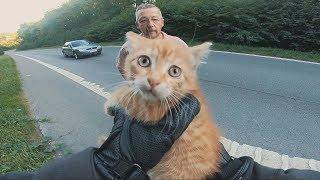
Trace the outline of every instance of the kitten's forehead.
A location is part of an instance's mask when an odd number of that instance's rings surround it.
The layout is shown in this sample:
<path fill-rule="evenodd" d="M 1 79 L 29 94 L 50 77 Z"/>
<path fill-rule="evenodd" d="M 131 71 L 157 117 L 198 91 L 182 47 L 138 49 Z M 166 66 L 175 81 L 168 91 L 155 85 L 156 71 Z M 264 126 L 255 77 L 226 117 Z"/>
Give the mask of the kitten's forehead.
<path fill-rule="evenodd" d="M 162 43 L 156 43 L 157 45 L 157 49 L 159 54 L 159 58 L 162 59 L 162 57 L 165 58 L 173 60 L 176 59 L 185 59 L 189 57 L 191 55 L 188 49 L 188 47 L 183 46 L 177 42 L 170 40 L 164 41 L 166 40 L 158 40 Z"/>
<path fill-rule="evenodd" d="M 141 44 L 140 48 L 136 49 L 134 53 L 136 58 L 140 56 L 145 55 L 149 57 L 153 63 L 152 67 L 159 66 L 166 68 L 167 68 L 173 65 L 182 66 L 187 66 L 191 63 L 188 63 L 192 56 L 191 52 L 190 52 L 188 47 L 183 46 L 177 42 L 170 40 L 151 40 L 153 41 L 148 41 Z"/>
<path fill-rule="evenodd" d="M 187 59 L 186 56 L 182 56 L 176 53 L 176 51 L 171 51 L 171 52 L 165 55 L 164 54 L 161 56 L 155 54 L 154 56 L 153 54 L 151 58 L 154 63 L 154 68 L 160 68 L 164 70 L 162 71 L 167 71 L 170 67 L 174 65 L 179 67 L 183 67 L 189 64 Z"/>
<path fill-rule="evenodd" d="M 153 53 L 153 56 L 157 58 L 158 63 L 162 64 L 165 66 L 173 65 L 177 65 L 183 63 L 187 61 L 191 58 L 191 54 L 187 47 L 184 47 L 180 45 L 175 42 L 169 41 L 159 40 L 160 41 L 159 43 L 155 43 L 155 45 L 152 51 L 149 52 Z"/>

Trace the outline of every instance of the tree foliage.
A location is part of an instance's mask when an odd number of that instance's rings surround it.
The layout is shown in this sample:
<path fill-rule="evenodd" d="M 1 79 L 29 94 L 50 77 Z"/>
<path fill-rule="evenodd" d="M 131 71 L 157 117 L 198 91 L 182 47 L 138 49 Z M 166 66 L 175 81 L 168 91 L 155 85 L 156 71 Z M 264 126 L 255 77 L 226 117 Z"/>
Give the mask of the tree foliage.
<path fill-rule="evenodd" d="M 304 51 L 319 51 L 320 43 L 320 2 L 316 0 L 241 0 L 192 0 L 188 1 L 182 0 L 156 0 L 156 3 L 162 11 L 166 24 L 164 29 L 167 33 L 181 37 L 186 41 L 208 41 L 255 46 L 274 47 Z M 41 21 L 31 24 L 24 24 L 20 27 L 19 31 L 22 41 L 19 48 L 23 49 L 62 44 L 68 40 L 85 38 L 97 42 L 123 40 L 125 32 L 132 30 L 136 32 L 134 13 L 135 5 L 140 4 L 143 0 L 71 0 L 58 9 L 48 12 Z M 147 2 L 155 2 L 153 0 Z"/>
<path fill-rule="evenodd" d="M 17 47 L 21 39 L 20 39 L 18 34 L 16 33 L 0 33 L 0 49 L 4 50 L 13 49 Z"/>

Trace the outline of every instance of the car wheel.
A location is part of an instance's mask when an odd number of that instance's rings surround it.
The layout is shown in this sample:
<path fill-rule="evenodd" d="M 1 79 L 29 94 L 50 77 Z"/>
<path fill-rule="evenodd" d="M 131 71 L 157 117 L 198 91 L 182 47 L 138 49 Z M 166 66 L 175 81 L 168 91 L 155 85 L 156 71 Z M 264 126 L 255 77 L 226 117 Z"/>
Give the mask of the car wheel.
<path fill-rule="evenodd" d="M 101 51 L 96 54 L 101 55 Z"/>
<path fill-rule="evenodd" d="M 75 52 L 73 54 L 75 58 L 76 59 L 80 59 L 79 55 Z"/>
<path fill-rule="evenodd" d="M 65 53 L 63 53 L 64 57 L 68 58 L 69 56 Z"/>

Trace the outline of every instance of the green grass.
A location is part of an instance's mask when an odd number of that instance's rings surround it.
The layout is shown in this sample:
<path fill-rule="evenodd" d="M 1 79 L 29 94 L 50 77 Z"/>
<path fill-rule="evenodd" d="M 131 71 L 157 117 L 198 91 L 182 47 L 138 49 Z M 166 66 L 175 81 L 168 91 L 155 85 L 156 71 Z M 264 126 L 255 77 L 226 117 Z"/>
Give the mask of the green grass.
<path fill-rule="evenodd" d="M 30 117 L 26 98 L 23 95 L 21 84 L 16 66 L 12 58 L 8 56 L 4 55 L 0 57 L 0 174 L 14 171 L 31 170 L 36 169 L 49 159 L 50 159 L 55 155 L 48 145 L 49 139 L 43 138 L 39 135 L 36 127 L 35 120 Z"/>
<path fill-rule="evenodd" d="M 214 43 L 213 46 L 213 50 L 225 51 L 232 52 L 243 53 L 261 55 L 267 56 L 271 56 L 285 58 L 301 60 L 306 61 L 315 62 L 319 62 L 320 64 L 320 52 L 302 52 L 298 51 L 281 49 L 277 48 L 256 47 L 255 47 L 239 45 L 234 45 L 218 43 Z"/>

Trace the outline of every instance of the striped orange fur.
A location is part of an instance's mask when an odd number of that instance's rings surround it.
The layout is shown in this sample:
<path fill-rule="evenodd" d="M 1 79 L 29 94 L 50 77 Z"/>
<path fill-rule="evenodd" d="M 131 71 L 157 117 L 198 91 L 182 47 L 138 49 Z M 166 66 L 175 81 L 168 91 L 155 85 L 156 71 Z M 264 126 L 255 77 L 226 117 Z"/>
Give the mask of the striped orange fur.
<path fill-rule="evenodd" d="M 126 77 L 129 77 L 129 83 L 115 90 L 106 104 L 107 107 L 117 105 L 124 107 L 130 115 L 138 119 L 147 123 L 156 123 L 170 108 L 174 108 L 176 104 L 182 97 L 188 93 L 193 94 L 200 101 L 201 107 L 200 112 L 182 135 L 174 144 L 157 165 L 152 169 L 148 173 L 152 179 L 204 179 L 206 176 L 219 171 L 219 156 L 220 148 L 219 141 L 220 133 L 214 122 L 214 120 L 198 82 L 196 70 L 201 60 L 207 56 L 211 43 L 205 43 L 201 45 L 193 47 L 184 47 L 173 41 L 163 40 L 160 39 L 152 40 L 144 38 L 134 33 L 130 32 L 126 34 L 130 45 L 129 54 L 125 61 L 125 69 Z M 138 61 L 143 62 L 140 57 L 149 57 L 151 66 L 146 67 L 142 67 Z M 172 74 L 177 75 L 177 72 L 181 72 L 180 77 L 173 77 Z M 174 69 L 170 69 L 178 67 L 181 71 Z M 169 69 L 173 71 L 169 74 Z"/>

